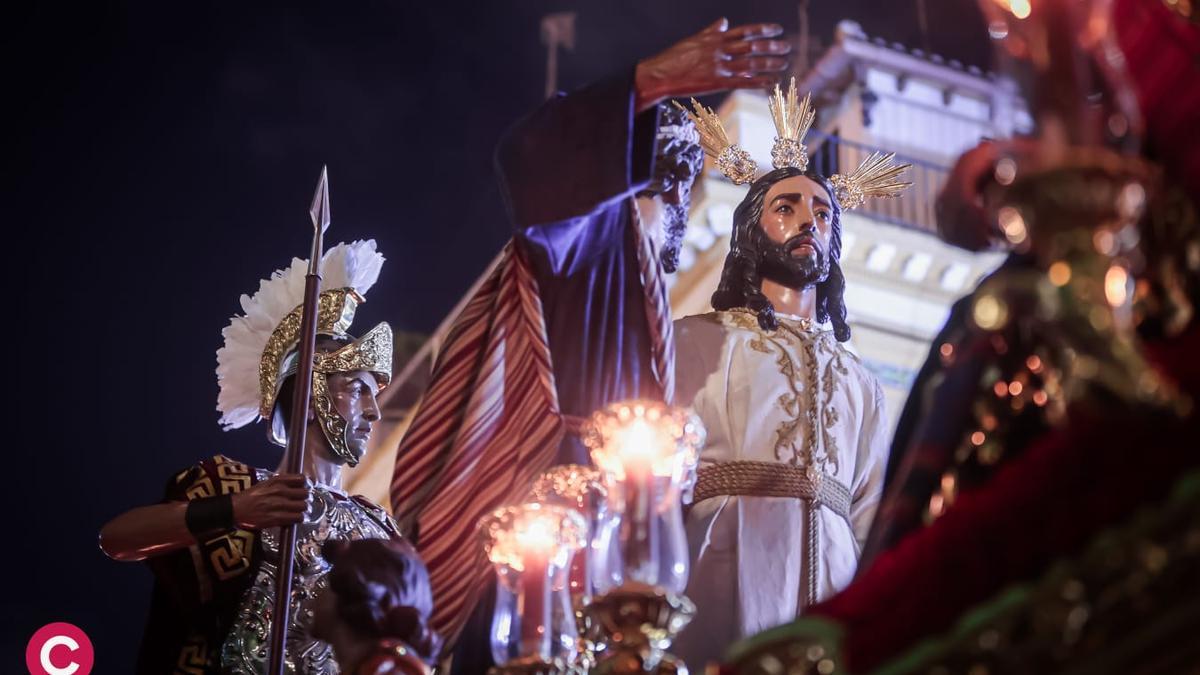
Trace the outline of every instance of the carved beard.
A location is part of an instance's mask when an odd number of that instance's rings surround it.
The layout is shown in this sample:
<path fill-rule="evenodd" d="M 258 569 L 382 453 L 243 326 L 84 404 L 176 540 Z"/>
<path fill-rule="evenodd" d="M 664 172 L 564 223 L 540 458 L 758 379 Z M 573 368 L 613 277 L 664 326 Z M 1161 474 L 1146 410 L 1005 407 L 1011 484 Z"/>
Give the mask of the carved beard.
<path fill-rule="evenodd" d="M 801 233 L 790 238 L 782 244 L 770 240 L 760 228 L 756 232 L 759 254 L 757 267 L 760 277 L 773 281 L 789 288 L 800 290 L 819 284 L 827 279 L 830 269 L 830 260 L 821 242 L 812 231 Z M 813 249 L 813 255 L 794 256 L 790 253 L 803 244 L 809 244 Z"/>
<path fill-rule="evenodd" d="M 672 274 L 677 271 L 682 240 L 686 231 L 688 215 L 687 205 L 662 203 L 661 223 L 663 238 L 663 243 L 660 255 L 660 261 L 665 271 Z"/>

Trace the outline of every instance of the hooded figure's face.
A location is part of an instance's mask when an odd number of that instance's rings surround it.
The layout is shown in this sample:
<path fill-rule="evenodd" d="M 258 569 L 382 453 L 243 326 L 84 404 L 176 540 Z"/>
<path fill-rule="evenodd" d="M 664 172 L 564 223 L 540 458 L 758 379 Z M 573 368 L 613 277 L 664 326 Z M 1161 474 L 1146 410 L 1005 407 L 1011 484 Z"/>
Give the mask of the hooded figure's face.
<path fill-rule="evenodd" d="M 678 154 L 657 157 L 656 161 L 655 176 L 647 188 L 636 195 L 643 228 L 653 238 L 660 253 L 660 262 L 669 274 L 677 270 L 680 249 L 687 225 L 691 189 L 698 173 L 691 157 Z"/>
<path fill-rule="evenodd" d="M 814 286 L 827 278 L 830 270 L 830 245 L 834 215 L 831 196 L 822 185 L 805 176 L 793 176 L 775 183 L 765 195 L 759 227 L 756 233 L 759 253 L 758 272 L 761 277 L 797 290 Z"/>

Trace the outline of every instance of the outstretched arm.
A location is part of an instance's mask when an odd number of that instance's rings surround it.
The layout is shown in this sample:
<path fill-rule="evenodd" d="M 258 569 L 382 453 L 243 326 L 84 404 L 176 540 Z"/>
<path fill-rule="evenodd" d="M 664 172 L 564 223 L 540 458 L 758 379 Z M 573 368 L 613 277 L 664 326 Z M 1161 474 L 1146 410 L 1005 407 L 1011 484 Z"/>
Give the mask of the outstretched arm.
<path fill-rule="evenodd" d="M 103 526 L 100 533 L 99 544 L 101 549 L 110 558 L 121 561 L 136 561 L 184 548 L 195 542 L 194 535 L 186 528 L 185 517 L 188 502 L 172 502 L 138 507 L 121 514 Z"/>
<path fill-rule="evenodd" d="M 174 501 L 131 509 L 108 522 L 101 530 L 99 544 L 104 553 L 113 559 L 123 561 L 136 561 L 168 553 L 192 545 L 203 532 L 195 533 L 188 528 L 188 507 L 194 508 L 201 500 L 188 501 Z M 276 475 L 239 493 L 202 499 L 231 499 L 233 525 L 236 529 L 254 530 L 300 522 L 306 509 L 311 491 L 304 475 Z"/>
<path fill-rule="evenodd" d="M 739 88 L 763 88 L 773 83 L 787 66 L 788 41 L 775 39 L 783 30 L 776 24 L 753 24 L 730 29 L 723 18 L 702 31 L 637 64 L 635 69 L 589 86 L 568 95 L 552 98 L 509 130 L 500 141 L 496 154 L 496 168 L 517 231 L 579 218 L 645 188 L 652 174 L 657 115 L 654 106 L 667 98 L 692 96 Z"/>

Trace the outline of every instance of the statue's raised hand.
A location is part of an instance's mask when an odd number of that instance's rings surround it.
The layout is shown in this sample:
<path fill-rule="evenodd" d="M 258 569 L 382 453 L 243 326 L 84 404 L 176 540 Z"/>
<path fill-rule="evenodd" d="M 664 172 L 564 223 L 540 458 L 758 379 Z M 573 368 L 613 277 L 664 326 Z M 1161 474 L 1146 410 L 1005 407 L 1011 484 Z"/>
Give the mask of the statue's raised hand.
<path fill-rule="evenodd" d="M 784 32 L 780 25 L 767 23 L 750 24 L 729 29 L 727 19 L 722 18 L 700 32 L 673 45 L 664 51 L 637 64 L 635 79 L 638 112 L 645 110 L 667 98 L 695 96 L 733 89 L 766 88 L 777 82 L 787 68 L 791 45 L 787 40 L 775 39 Z"/>

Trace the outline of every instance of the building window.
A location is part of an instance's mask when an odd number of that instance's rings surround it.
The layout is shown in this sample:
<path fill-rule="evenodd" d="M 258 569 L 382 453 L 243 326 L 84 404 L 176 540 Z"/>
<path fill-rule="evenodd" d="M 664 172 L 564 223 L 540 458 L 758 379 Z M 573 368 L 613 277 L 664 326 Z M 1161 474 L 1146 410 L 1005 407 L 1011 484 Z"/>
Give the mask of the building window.
<path fill-rule="evenodd" d="M 923 253 L 917 253 L 908 257 L 903 266 L 902 271 L 902 276 L 907 280 L 911 282 L 918 283 L 925 279 L 931 266 L 932 260 L 930 255 Z"/>
<path fill-rule="evenodd" d="M 943 270 L 939 283 L 944 290 L 951 291 L 958 291 L 962 289 L 967 280 L 970 269 L 968 265 L 961 263 L 952 263 Z"/>
<path fill-rule="evenodd" d="M 887 270 L 896 254 L 896 246 L 886 243 L 880 243 L 872 247 L 867 255 L 866 264 L 867 268 L 875 272 L 883 272 Z"/>

